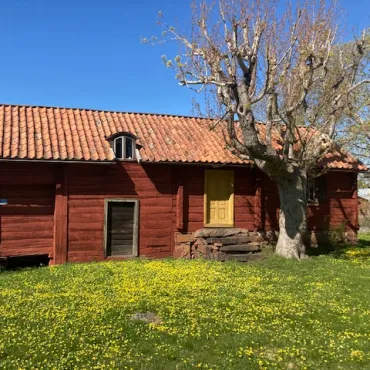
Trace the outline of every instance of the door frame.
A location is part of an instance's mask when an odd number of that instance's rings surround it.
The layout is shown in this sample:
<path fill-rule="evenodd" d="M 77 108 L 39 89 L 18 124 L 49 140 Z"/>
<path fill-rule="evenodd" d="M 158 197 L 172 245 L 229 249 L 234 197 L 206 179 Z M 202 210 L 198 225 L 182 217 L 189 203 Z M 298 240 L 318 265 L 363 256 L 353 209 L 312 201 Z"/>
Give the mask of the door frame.
<path fill-rule="evenodd" d="M 117 198 L 106 198 L 104 201 L 104 257 L 109 258 L 113 256 L 108 256 L 107 251 L 107 245 L 108 239 L 107 235 L 108 229 L 107 231 L 108 223 L 108 209 L 109 203 L 134 203 L 134 213 L 133 218 L 134 216 L 133 235 L 133 254 L 129 255 L 121 256 L 124 257 L 138 257 L 138 242 L 139 220 L 139 199 Z M 119 255 L 114 257 L 120 257 Z"/>
<path fill-rule="evenodd" d="M 234 187 L 235 179 L 235 174 L 233 170 L 225 169 L 206 169 L 204 173 L 205 180 L 204 183 L 204 227 L 211 227 L 215 228 L 220 227 L 234 227 L 235 223 L 235 219 L 234 212 L 235 208 L 234 203 L 234 195 L 235 185 Z M 207 222 L 209 214 L 208 213 L 208 186 L 210 181 L 211 181 L 209 177 L 215 173 L 222 174 L 222 173 L 226 176 L 228 176 L 231 181 L 230 185 L 231 189 L 231 195 L 230 193 L 229 203 L 230 223 L 226 224 L 212 224 Z"/>

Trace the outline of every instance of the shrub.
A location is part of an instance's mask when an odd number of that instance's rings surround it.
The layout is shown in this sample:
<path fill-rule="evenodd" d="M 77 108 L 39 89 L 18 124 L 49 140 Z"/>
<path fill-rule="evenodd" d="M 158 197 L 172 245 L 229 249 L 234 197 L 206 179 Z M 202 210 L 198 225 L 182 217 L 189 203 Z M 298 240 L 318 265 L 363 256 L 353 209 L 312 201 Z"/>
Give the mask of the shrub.
<path fill-rule="evenodd" d="M 349 246 L 348 245 L 345 235 L 345 229 L 347 221 L 344 221 L 337 226 L 329 228 L 328 233 L 328 243 L 331 249 L 336 250 L 340 250 L 345 248 Z"/>

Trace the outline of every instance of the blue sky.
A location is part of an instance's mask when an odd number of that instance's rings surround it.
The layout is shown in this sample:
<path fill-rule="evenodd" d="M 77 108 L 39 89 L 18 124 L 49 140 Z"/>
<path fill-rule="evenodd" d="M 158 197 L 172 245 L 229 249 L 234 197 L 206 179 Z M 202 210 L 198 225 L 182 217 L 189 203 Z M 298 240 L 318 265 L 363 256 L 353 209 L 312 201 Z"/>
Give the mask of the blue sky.
<path fill-rule="evenodd" d="M 178 19 L 180 24 L 185 24 L 190 18 L 190 0 L 104 0 L 66 0 L 62 1 L 50 0 L 2 0 L 0 16 L 0 40 L 1 48 L 0 71 L 0 103 L 73 107 L 128 111 L 167 113 L 184 115 L 192 113 L 192 93 L 178 85 L 172 73 L 164 67 L 160 57 L 163 54 L 171 55 L 171 49 L 176 51 L 174 46 L 165 45 L 153 46 L 141 44 L 140 37 L 161 33 L 156 23 L 157 10 L 163 11 L 169 21 Z M 347 13 L 348 26 L 359 30 L 370 25 L 370 7 L 367 0 L 344 0 L 340 3 Z"/>

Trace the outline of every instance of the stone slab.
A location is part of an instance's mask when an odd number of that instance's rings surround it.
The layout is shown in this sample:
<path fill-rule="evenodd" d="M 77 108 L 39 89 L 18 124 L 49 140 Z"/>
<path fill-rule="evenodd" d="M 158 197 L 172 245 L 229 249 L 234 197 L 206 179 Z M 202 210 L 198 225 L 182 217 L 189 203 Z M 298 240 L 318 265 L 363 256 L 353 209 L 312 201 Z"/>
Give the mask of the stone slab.
<path fill-rule="evenodd" d="M 228 253 L 233 252 L 231 253 L 240 252 L 256 252 L 261 250 L 260 244 L 258 243 L 252 243 L 248 244 L 242 244 L 232 245 L 222 246 L 219 250 L 225 253 Z"/>
<path fill-rule="evenodd" d="M 175 243 L 179 243 L 194 242 L 195 239 L 193 233 L 181 234 L 183 233 L 175 233 Z"/>
<path fill-rule="evenodd" d="M 247 233 L 250 232 L 246 229 L 238 228 L 203 228 L 198 230 L 194 233 L 194 237 L 196 238 L 203 237 L 201 238 L 220 237 L 225 237 L 243 233 Z"/>
<path fill-rule="evenodd" d="M 241 244 L 253 242 L 263 242 L 264 240 L 262 236 L 260 235 L 243 235 L 239 236 L 235 236 L 219 238 L 207 238 L 206 241 L 208 244 L 212 244 L 221 243 L 222 245 L 226 245 Z"/>

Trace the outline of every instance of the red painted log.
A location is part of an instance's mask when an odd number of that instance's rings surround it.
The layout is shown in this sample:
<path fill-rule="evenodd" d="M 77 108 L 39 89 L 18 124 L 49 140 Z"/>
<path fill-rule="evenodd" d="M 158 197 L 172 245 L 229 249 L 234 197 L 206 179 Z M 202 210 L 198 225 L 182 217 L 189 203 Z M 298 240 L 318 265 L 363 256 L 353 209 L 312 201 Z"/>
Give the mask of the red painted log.
<path fill-rule="evenodd" d="M 55 200 L 54 221 L 54 238 L 53 255 L 54 257 L 53 264 L 61 264 L 67 262 L 68 256 L 67 257 L 68 239 L 68 197 L 67 180 L 67 176 L 66 169 L 62 168 L 61 180 L 56 186 Z"/>
<path fill-rule="evenodd" d="M 176 202 L 176 226 L 177 230 L 182 230 L 184 227 L 184 186 L 182 182 L 181 182 L 178 187 L 177 191 Z"/>

